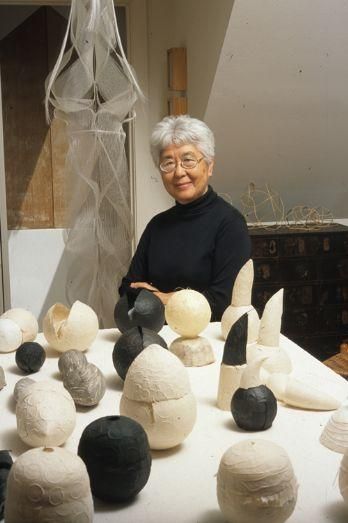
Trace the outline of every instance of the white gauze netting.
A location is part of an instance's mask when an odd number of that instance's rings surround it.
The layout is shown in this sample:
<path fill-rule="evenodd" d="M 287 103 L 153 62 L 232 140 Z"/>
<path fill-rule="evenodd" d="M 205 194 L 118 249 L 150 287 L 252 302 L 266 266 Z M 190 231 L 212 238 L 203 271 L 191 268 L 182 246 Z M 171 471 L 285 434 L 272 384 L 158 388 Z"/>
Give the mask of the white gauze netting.
<path fill-rule="evenodd" d="M 112 0 L 72 0 L 68 26 L 57 62 L 47 81 L 46 92 L 46 114 L 49 121 L 49 105 L 53 104 L 55 117 L 65 120 L 69 146 L 66 164 L 67 177 L 69 181 L 69 214 L 70 220 L 66 244 L 66 249 L 71 260 L 69 265 L 66 294 L 70 304 L 78 299 L 90 305 L 97 313 L 102 327 L 113 327 L 113 311 L 117 296 L 117 288 L 121 278 L 127 270 L 131 256 L 132 226 L 130 200 L 130 183 L 125 152 L 125 134 L 122 125 L 132 113 L 137 96 L 141 91 L 125 56 L 120 39 L 114 7 Z"/>

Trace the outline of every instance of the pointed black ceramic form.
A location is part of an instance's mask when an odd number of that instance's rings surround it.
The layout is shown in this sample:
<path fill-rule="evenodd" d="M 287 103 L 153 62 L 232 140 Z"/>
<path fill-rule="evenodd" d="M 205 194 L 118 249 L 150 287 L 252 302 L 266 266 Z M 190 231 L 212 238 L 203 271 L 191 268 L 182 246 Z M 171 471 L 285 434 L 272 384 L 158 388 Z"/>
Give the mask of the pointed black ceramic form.
<path fill-rule="evenodd" d="M 247 345 L 248 323 L 248 315 L 249 314 L 245 313 L 233 324 L 228 334 L 224 347 L 224 351 L 223 355 L 222 362 L 225 365 L 233 366 L 246 364 L 246 349 Z"/>
<path fill-rule="evenodd" d="M 163 327 L 165 319 L 164 312 L 164 306 L 160 299 L 151 292 L 145 289 L 141 289 L 140 292 L 135 292 L 132 288 L 127 293 L 120 298 L 115 307 L 114 314 L 115 323 L 118 329 L 123 333 L 135 326 L 145 327 L 154 331 L 157 332 Z"/>
<path fill-rule="evenodd" d="M 134 327 L 122 334 L 115 344 L 112 357 L 113 357 L 113 363 L 117 373 L 124 380 L 125 380 L 127 372 L 134 359 L 147 347 L 152 344 L 157 344 L 167 349 L 167 344 L 163 338 L 158 334 L 150 329 L 139 327 Z"/>
<path fill-rule="evenodd" d="M 12 458 L 7 450 L 1 450 L 0 453 L 0 520 L 2 520 L 4 515 L 4 511 L 6 491 L 7 478 L 10 471 L 11 465 L 12 467 L 13 462 Z"/>
<path fill-rule="evenodd" d="M 138 494 L 147 483 L 150 473 L 152 460 L 147 435 L 139 423 L 125 416 L 107 416 L 98 419 L 89 424 L 84 430 L 81 436 L 78 448 L 78 454 L 86 465 L 90 480 L 92 494 L 96 497 L 108 502 L 120 502 L 129 500 Z"/>
<path fill-rule="evenodd" d="M 249 431 L 259 431 L 268 429 L 272 424 L 277 412 L 277 401 L 272 391 L 266 385 L 261 385 L 245 389 L 241 388 L 237 389 L 232 397 L 231 404 L 231 409 L 232 415 L 237 425 L 244 430 Z"/>

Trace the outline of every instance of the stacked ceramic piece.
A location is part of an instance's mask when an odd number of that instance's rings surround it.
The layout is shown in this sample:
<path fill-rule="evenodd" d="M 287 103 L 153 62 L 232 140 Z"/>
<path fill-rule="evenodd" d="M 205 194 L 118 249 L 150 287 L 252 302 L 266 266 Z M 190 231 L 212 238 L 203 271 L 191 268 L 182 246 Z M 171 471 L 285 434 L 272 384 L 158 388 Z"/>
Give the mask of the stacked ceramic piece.
<path fill-rule="evenodd" d="M 320 437 L 321 444 L 330 449 L 336 452 L 344 454 L 348 451 L 348 404 L 345 404 L 333 413 L 324 428 Z"/>

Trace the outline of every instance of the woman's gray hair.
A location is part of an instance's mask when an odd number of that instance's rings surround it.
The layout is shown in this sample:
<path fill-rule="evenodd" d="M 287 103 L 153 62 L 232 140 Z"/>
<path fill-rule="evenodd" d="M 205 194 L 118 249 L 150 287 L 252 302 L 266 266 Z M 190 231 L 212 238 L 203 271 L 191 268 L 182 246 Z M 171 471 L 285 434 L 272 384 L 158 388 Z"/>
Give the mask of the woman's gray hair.
<path fill-rule="evenodd" d="M 193 144 L 204 156 L 208 164 L 214 159 L 214 154 L 215 142 L 213 133 L 205 123 L 188 115 L 182 115 L 180 116 L 169 116 L 164 118 L 155 126 L 150 139 L 150 148 L 152 157 L 155 164 L 158 168 L 160 155 L 162 150 L 172 145 L 180 146 L 187 144 Z"/>

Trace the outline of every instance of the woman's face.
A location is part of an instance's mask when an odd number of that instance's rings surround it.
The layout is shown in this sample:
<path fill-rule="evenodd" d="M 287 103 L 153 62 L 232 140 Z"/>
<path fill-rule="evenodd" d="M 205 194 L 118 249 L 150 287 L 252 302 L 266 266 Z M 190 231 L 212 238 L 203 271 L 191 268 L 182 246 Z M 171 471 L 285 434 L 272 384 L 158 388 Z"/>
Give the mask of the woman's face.
<path fill-rule="evenodd" d="M 209 178 L 212 174 L 213 166 L 213 161 L 208 165 L 203 157 L 202 153 L 192 144 L 186 144 L 180 146 L 172 145 L 162 150 L 160 157 L 160 164 L 165 161 L 173 161 L 176 165 L 175 169 L 168 173 L 160 171 L 165 189 L 175 200 L 182 204 L 189 203 L 199 198 L 207 191 Z M 180 162 L 187 158 L 200 160 L 194 168 L 188 169 L 181 166 Z"/>

